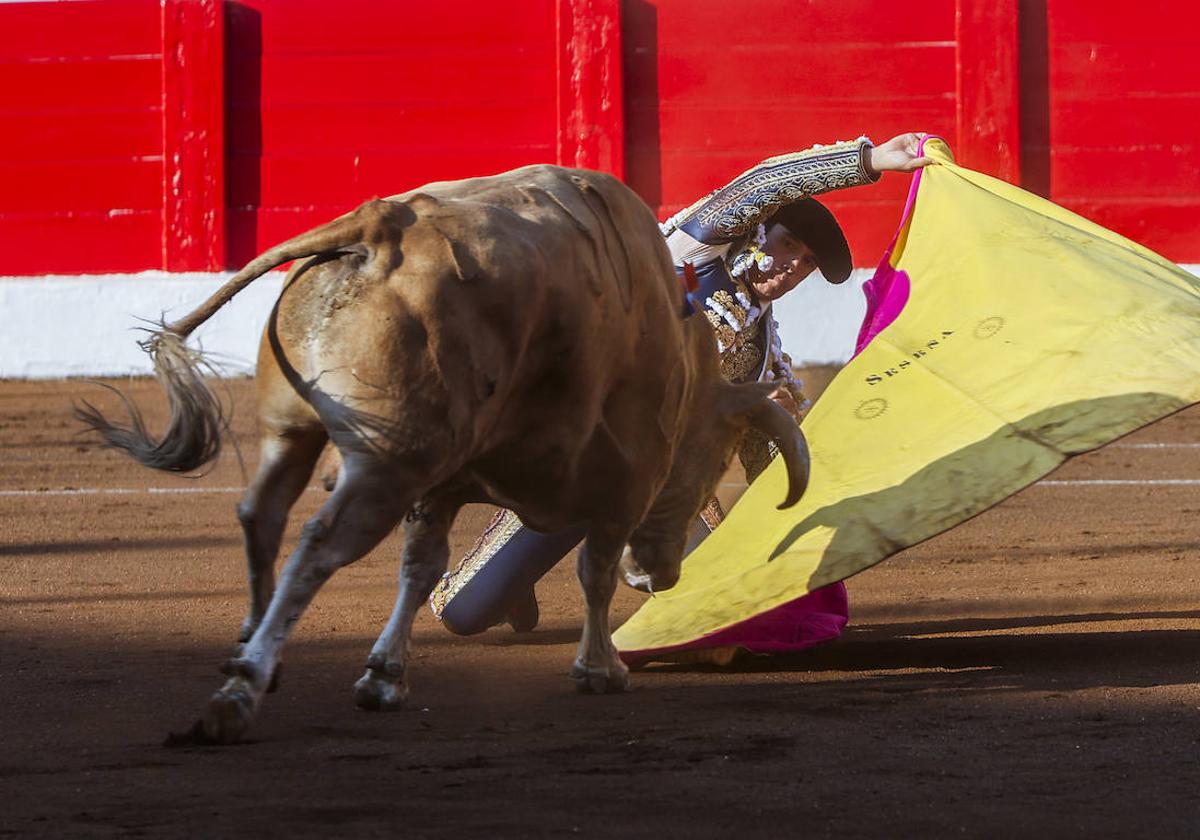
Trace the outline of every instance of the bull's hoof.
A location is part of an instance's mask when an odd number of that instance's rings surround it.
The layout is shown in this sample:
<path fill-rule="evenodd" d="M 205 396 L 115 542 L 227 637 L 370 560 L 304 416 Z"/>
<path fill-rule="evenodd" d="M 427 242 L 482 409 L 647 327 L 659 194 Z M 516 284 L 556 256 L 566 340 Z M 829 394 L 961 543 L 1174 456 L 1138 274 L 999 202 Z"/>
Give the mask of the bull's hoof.
<path fill-rule="evenodd" d="M 254 701 L 248 690 L 243 687 L 231 687 L 227 685 L 212 696 L 206 709 L 203 720 L 203 730 L 206 737 L 214 743 L 223 744 L 233 744 L 241 741 L 253 720 L 254 712 Z"/>
<path fill-rule="evenodd" d="M 628 690 L 630 682 L 628 672 L 628 668 L 618 661 L 615 665 L 603 666 L 587 666 L 576 660 L 569 675 L 575 683 L 578 692 L 588 694 L 603 694 L 620 693 Z"/>
<path fill-rule="evenodd" d="M 404 708 L 409 691 L 403 681 L 393 681 L 369 668 L 364 675 L 354 684 L 354 703 L 360 708 L 367 711 L 394 711 Z"/>

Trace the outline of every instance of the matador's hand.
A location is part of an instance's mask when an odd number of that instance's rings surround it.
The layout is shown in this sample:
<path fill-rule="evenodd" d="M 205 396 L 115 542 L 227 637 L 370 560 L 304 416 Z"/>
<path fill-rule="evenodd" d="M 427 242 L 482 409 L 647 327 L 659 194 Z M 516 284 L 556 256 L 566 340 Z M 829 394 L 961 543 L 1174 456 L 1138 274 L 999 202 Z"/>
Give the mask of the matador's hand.
<path fill-rule="evenodd" d="M 934 162 L 932 158 L 919 155 L 920 143 L 927 136 L 923 133 L 906 133 L 893 138 L 882 144 L 871 148 L 868 153 L 868 163 L 871 169 L 876 172 L 892 171 L 909 172 L 922 168 Z"/>

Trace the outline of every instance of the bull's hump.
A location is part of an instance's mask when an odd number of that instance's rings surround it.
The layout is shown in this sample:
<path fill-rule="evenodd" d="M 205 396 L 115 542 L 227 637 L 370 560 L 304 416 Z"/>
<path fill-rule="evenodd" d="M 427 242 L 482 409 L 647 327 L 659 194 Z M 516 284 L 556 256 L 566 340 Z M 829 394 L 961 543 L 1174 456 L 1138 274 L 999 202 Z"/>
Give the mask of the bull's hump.
<path fill-rule="evenodd" d="M 418 216 L 436 225 L 448 240 L 477 253 L 476 249 L 495 250 L 501 239 L 522 240 L 554 267 L 575 266 L 575 272 L 597 297 L 615 292 L 625 312 L 632 311 L 634 275 L 659 262 L 654 249 L 662 249 L 661 235 L 649 209 L 621 181 L 603 173 L 539 163 L 493 176 L 432 183 L 393 199 L 408 205 Z M 455 253 L 455 262 L 462 267 L 461 253 Z M 469 270 L 456 272 L 460 277 L 471 274 Z"/>
<path fill-rule="evenodd" d="M 414 190 L 391 197 L 390 200 L 406 203 L 434 200 L 457 203 L 467 202 L 520 212 L 547 206 L 540 197 L 550 194 L 562 197 L 584 189 L 591 189 L 602 183 L 616 180 L 603 173 L 574 169 L 548 164 L 534 164 L 494 175 L 450 181 L 431 182 Z"/>

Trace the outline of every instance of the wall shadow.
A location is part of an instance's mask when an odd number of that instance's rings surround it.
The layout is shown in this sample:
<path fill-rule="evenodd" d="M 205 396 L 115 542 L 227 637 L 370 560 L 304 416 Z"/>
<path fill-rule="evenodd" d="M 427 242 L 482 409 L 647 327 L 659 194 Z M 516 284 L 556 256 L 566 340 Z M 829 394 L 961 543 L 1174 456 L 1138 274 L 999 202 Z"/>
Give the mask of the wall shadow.
<path fill-rule="evenodd" d="M 81 608 L 90 605 L 104 605 L 119 603 L 191 602 L 207 597 L 215 596 L 230 597 L 244 597 L 247 589 L 243 586 L 237 588 L 189 590 L 152 591 L 135 592 L 123 591 L 101 592 L 97 594 L 32 596 L 0 598 L 0 604 L 7 606 L 31 606 L 70 605 Z"/>
<path fill-rule="evenodd" d="M 241 266 L 257 253 L 257 212 L 261 204 L 262 132 L 262 71 L 263 41 L 261 12 L 242 3 L 229 1 L 224 4 L 225 48 L 225 190 L 226 266 Z"/>
<path fill-rule="evenodd" d="M 1022 188 L 1046 198 L 1051 196 L 1051 131 L 1049 56 L 1049 36 L 1047 0 L 1020 0 L 1018 15 L 1020 102 L 1020 163 Z"/>
<path fill-rule="evenodd" d="M 893 625 L 885 630 L 849 631 L 844 639 L 804 651 L 763 655 L 743 655 L 724 667 L 689 664 L 646 666 L 645 673 L 703 672 L 744 674 L 836 672 L 848 675 L 835 683 L 836 691 L 870 689 L 891 692 L 1015 692 L 1081 690 L 1099 687 L 1141 687 L 1194 684 L 1198 676 L 1194 653 L 1200 645 L 1200 630 L 1146 630 L 1042 633 L 912 638 L 904 625 Z M 1018 623 L 1053 623 L 1054 616 L 1018 618 Z M 1192 619 L 1197 613 L 1183 610 L 1177 617 Z M 1121 617 L 1134 620 L 1144 617 L 1137 613 Z"/>
<path fill-rule="evenodd" d="M 658 31 L 657 8 L 647 0 L 624 0 L 621 18 L 623 58 L 626 182 L 657 214 L 661 214 L 662 194 L 660 106 L 658 76 Z"/>
<path fill-rule="evenodd" d="M 0 545 L 0 558 L 83 554 L 88 555 L 175 549 L 193 549 L 219 546 L 240 547 L 243 540 L 239 537 L 221 537 L 200 536 L 190 537 L 140 539 L 136 538 L 51 542 L 7 542 Z"/>
<path fill-rule="evenodd" d="M 914 636 L 940 634 L 991 632 L 1086 623 L 1129 621 L 1200 620 L 1200 609 L 1190 610 L 1151 609 L 1122 612 L 1111 610 L 1100 612 L 974 617 L 923 619 L 912 621 L 881 623 L 856 623 L 846 631 L 856 637 L 881 636 Z M 961 609 L 967 613 L 972 605 L 963 602 Z M 946 607 L 943 601 L 939 606 Z"/>

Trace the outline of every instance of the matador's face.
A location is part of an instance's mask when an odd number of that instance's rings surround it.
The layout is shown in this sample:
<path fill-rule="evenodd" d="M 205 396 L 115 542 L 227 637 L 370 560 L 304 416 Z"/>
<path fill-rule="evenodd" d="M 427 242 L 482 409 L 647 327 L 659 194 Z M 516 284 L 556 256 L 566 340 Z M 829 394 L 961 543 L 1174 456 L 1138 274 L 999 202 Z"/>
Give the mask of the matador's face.
<path fill-rule="evenodd" d="M 755 294 L 762 302 L 770 302 L 778 299 L 793 289 L 817 268 L 816 258 L 812 250 L 783 225 L 776 223 L 768 230 L 763 250 L 774 259 L 772 270 L 764 273 L 753 267 L 750 284 Z"/>

